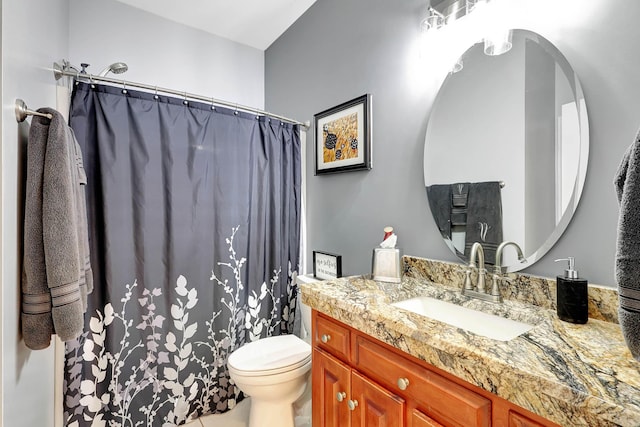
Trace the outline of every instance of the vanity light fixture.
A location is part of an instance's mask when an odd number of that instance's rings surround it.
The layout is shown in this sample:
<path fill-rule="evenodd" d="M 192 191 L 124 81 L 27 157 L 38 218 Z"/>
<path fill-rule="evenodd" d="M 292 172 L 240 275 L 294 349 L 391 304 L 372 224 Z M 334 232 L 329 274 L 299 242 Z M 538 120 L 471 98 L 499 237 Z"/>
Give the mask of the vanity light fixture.
<path fill-rule="evenodd" d="M 461 57 L 456 61 L 456 62 L 451 69 L 450 73 L 456 73 L 462 70 L 463 68 L 463 61 Z"/>
<path fill-rule="evenodd" d="M 512 31 L 505 22 L 503 8 L 500 8 L 497 1 L 490 6 L 491 9 L 486 11 L 485 16 L 487 29 L 484 38 L 484 53 L 490 56 L 494 56 L 503 54 L 509 51 L 512 47 Z"/>
<path fill-rule="evenodd" d="M 429 7 L 427 11 L 427 17 L 423 19 L 421 25 L 421 29 L 423 33 L 427 34 L 440 28 L 444 25 L 445 21 L 444 15 L 433 8 Z"/>
<path fill-rule="evenodd" d="M 494 31 L 493 29 L 488 35 L 484 37 L 484 54 L 492 56 L 500 55 L 509 51 L 512 47 L 512 30 L 508 29 L 497 29 Z"/>
<path fill-rule="evenodd" d="M 421 29 L 424 35 L 426 35 L 436 31 L 440 28 L 476 11 L 476 15 L 482 9 L 488 8 L 490 0 L 431 0 L 427 12 L 427 16 L 421 21 Z M 485 15 L 489 20 L 487 33 L 484 38 L 484 53 L 491 56 L 500 55 L 509 51 L 512 46 L 512 31 L 503 25 L 499 16 L 496 16 L 496 10 L 485 10 Z M 453 68 L 451 72 L 459 72 L 462 68 L 462 64 L 459 60 Z"/>

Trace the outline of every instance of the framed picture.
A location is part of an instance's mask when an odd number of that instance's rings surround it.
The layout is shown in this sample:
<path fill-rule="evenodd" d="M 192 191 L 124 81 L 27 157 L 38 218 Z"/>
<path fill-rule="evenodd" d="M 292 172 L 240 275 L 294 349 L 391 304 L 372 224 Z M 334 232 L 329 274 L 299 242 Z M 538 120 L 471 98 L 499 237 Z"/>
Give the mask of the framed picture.
<path fill-rule="evenodd" d="M 340 255 L 317 251 L 313 251 L 313 273 L 315 278 L 322 279 L 330 279 L 342 277 L 342 260 Z"/>
<path fill-rule="evenodd" d="M 315 131 L 315 152 L 316 156 L 315 169 L 316 175 L 340 172 L 371 169 L 371 94 L 366 94 L 337 106 L 314 115 Z"/>

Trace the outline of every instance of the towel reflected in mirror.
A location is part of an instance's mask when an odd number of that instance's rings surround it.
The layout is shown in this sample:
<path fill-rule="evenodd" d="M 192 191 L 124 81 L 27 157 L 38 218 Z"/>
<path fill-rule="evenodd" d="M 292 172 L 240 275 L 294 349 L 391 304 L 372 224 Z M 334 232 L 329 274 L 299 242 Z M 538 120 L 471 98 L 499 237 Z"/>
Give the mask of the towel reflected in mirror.
<path fill-rule="evenodd" d="M 487 181 L 489 182 L 441 184 L 436 184 L 426 187 L 429 204 L 437 225 L 444 239 L 449 240 L 459 256 L 468 260 L 472 244 L 478 242 L 482 244 L 485 255 L 485 263 L 493 265 L 495 261 L 495 255 L 498 245 L 503 241 L 503 225 L 501 189 L 503 185 L 501 181 Z"/>

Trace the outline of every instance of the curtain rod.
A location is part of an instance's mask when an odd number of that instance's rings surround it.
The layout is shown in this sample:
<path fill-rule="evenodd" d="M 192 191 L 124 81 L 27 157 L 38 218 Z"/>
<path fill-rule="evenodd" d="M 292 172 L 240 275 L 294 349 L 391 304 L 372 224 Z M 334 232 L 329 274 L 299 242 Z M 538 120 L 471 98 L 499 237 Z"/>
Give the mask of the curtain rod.
<path fill-rule="evenodd" d="M 125 87 L 131 87 L 169 94 L 213 104 L 241 110 L 278 119 L 290 123 L 302 126 L 305 130 L 309 130 L 310 126 L 310 120 L 305 123 L 279 115 L 270 113 L 266 111 L 226 101 L 200 95 L 190 93 L 146 84 L 107 77 L 94 75 L 66 69 L 54 62 L 52 70 L 57 81 L 64 76 L 86 79 L 90 81 L 104 82 L 116 84 Z"/>

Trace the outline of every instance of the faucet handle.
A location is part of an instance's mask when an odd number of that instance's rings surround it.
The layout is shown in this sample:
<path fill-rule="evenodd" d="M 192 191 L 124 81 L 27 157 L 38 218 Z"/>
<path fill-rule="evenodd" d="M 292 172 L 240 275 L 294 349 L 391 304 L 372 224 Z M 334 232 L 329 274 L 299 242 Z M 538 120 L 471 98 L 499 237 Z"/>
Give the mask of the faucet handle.
<path fill-rule="evenodd" d="M 500 296 L 500 285 L 502 281 L 502 276 L 498 273 L 494 272 L 492 276 L 492 283 L 491 292 L 490 292 L 492 296 Z"/>
<path fill-rule="evenodd" d="M 477 276 L 478 276 L 477 281 L 477 291 L 480 292 L 486 292 L 485 277 L 487 270 L 483 268 L 478 268 L 477 271 L 478 271 Z"/>
<path fill-rule="evenodd" d="M 473 290 L 473 286 L 471 278 L 472 270 L 473 269 L 469 267 L 464 270 L 465 276 L 463 289 L 468 290 Z"/>

